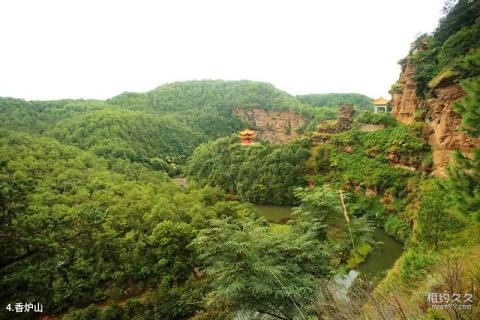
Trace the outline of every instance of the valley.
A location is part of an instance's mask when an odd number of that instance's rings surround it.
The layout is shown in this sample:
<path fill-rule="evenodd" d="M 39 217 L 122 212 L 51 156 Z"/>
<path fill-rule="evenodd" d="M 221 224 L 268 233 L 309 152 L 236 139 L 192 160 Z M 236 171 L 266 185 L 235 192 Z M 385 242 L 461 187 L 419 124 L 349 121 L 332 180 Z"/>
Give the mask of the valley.
<path fill-rule="evenodd" d="M 471 320 L 480 319 L 480 147 L 480 2 L 461 0 L 448 8 L 433 33 L 419 35 L 400 62 L 399 80 L 390 87 L 391 100 L 354 93 L 305 94 L 294 96 L 266 82 L 243 80 L 197 80 L 172 82 L 145 92 L 125 92 L 107 99 L 70 99 L 46 101 L 0 97 L 0 300 L 3 308 L 0 319 L 83 320 L 154 319 L 227 320 L 240 318 L 278 320 L 316 319 L 329 320 L 372 319 Z M 13 312 L 6 309 L 19 303 L 42 303 L 42 314 Z M 458 295 L 463 299 L 458 308 L 444 305 Z"/>

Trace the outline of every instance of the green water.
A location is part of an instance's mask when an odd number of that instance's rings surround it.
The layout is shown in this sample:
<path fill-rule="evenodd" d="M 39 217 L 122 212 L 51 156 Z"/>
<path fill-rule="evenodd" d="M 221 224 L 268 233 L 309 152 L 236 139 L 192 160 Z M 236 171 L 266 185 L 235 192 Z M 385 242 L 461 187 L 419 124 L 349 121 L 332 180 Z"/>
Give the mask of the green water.
<path fill-rule="evenodd" d="M 377 228 L 373 234 L 373 238 L 377 241 L 383 242 L 381 244 L 377 245 L 373 252 L 367 257 L 366 261 L 358 266 L 358 270 L 365 275 L 374 275 L 378 274 L 383 271 L 390 269 L 398 258 L 400 257 L 403 251 L 403 247 L 402 244 L 389 235 L 381 228 Z"/>
<path fill-rule="evenodd" d="M 391 268 L 395 262 L 403 252 L 403 248 L 402 244 L 389 235 L 381 228 L 377 228 L 373 234 L 374 240 L 382 242 L 372 252 L 367 258 L 365 262 L 358 266 L 358 271 L 365 276 L 373 276 Z M 261 205 L 255 205 L 258 211 L 269 221 L 275 223 L 283 223 L 291 217 L 291 207 L 283 206 Z M 332 217 L 327 220 L 330 225 L 338 225 L 344 223 L 343 216 Z"/>
<path fill-rule="evenodd" d="M 292 213 L 291 207 L 285 206 L 263 205 L 255 205 L 256 209 L 270 222 L 277 223 L 283 223 L 288 219 L 291 217 Z"/>

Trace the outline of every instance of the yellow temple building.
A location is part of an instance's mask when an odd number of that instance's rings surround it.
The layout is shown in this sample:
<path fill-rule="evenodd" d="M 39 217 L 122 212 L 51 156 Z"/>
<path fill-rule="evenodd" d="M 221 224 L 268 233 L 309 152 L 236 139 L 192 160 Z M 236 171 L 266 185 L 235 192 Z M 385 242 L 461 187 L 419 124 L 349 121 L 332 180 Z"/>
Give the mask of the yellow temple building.
<path fill-rule="evenodd" d="M 246 129 L 239 132 L 239 136 L 241 140 L 241 144 L 246 145 L 252 144 L 254 139 L 256 138 L 256 134 L 254 130 Z"/>
<path fill-rule="evenodd" d="M 372 104 L 374 108 L 374 113 L 378 113 L 380 111 L 387 112 L 389 111 L 388 107 L 388 103 L 391 101 L 384 99 L 382 96 L 381 98 L 373 100 Z"/>

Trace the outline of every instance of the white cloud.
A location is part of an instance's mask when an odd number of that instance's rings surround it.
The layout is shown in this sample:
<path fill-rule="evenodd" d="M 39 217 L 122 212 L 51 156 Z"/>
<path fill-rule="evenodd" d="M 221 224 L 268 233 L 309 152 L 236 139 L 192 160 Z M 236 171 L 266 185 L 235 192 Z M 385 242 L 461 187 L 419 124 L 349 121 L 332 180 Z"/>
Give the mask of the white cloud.
<path fill-rule="evenodd" d="M 266 81 L 292 94 L 332 92 L 359 92 L 375 97 L 386 94 L 391 84 L 399 77 L 399 67 L 396 62 L 408 53 L 409 45 L 418 33 L 433 31 L 440 15 L 443 0 L 344 0 L 318 1 L 298 0 L 287 1 L 245 0 L 98 1 L 5 0 L 0 3 L 0 95 L 31 99 L 83 98 L 107 98 L 125 91 L 146 91 L 168 82 L 196 79 L 245 79 Z"/>

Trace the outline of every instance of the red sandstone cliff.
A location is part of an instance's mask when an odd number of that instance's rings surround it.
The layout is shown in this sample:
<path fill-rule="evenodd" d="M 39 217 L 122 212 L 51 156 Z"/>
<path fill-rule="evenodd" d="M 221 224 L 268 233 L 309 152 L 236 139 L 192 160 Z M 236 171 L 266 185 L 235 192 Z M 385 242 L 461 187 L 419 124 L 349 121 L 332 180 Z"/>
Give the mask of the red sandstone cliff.
<path fill-rule="evenodd" d="M 262 140 L 266 140 L 281 143 L 290 141 L 297 137 L 298 135 L 296 131 L 299 128 L 305 123 L 305 119 L 297 113 L 289 111 L 280 111 L 257 109 L 235 109 L 234 112 L 237 116 L 244 120 L 251 122 L 258 138 Z"/>
<path fill-rule="evenodd" d="M 454 150 L 459 150 L 467 153 L 471 151 L 473 147 L 480 147 L 480 139 L 471 139 L 460 130 L 461 121 L 461 117 L 453 108 L 454 103 L 465 94 L 459 84 L 452 81 L 440 83 L 428 93 L 426 100 L 419 98 L 416 93 L 416 87 L 413 77 L 415 70 L 415 66 L 407 62 L 403 65 L 399 80 L 393 87 L 391 91 L 392 97 L 392 114 L 399 121 L 406 124 L 412 123 L 416 120 L 423 120 L 428 124 L 427 137 L 432 148 L 433 164 L 433 175 L 442 176 L 446 174 L 446 167 L 450 162 Z M 420 119 L 415 119 L 419 114 L 423 114 Z"/>
<path fill-rule="evenodd" d="M 416 93 L 416 86 L 413 79 L 415 68 L 412 64 L 404 64 L 398 81 L 394 88 L 391 90 L 392 98 L 392 113 L 397 120 L 403 123 L 410 124 L 414 122 L 414 114 L 419 102 Z"/>

